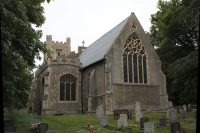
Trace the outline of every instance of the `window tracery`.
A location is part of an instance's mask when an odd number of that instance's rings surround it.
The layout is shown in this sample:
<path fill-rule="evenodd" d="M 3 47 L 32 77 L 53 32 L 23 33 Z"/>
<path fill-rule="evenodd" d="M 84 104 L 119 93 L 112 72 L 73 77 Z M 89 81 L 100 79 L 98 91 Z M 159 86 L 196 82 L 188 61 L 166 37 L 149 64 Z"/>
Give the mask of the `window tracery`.
<path fill-rule="evenodd" d="M 76 78 L 74 76 L 68 75 L 64 75 L 66 76 L 62 76 L 60 79 L 60 101 L 76 101 Z"/>
<path fill-rule="evenodd" d="M 141 41 L 136 34 L 132 34 L 126 41 L 124 45 L 123 54 L 123 70 L 124 82 L 133 83 L 147 83 L 147 77 L 146 60 L 146 54 L 144 48 L 144 47 Z"/>

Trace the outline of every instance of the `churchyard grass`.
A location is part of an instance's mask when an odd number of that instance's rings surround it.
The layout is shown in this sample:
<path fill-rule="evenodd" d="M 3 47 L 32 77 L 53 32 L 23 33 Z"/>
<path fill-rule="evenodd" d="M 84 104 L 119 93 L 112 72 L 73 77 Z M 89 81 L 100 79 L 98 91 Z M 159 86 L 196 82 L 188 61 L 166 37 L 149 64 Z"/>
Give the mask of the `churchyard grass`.
<path fill-rule="evenodd" d="M 60 131 L 63 133 L 75 133 L 80 130 L 86 130 L 82 128 L 82 127 L 86 125 L 85 120 L 89 121 L 91 125 L 101 129 L 97 132 L 99 133 L 120 133 L 116 128 L 113 130 L 109 130 L 102 127 L 100 127 L 100 119 L 97 119 L 95 114 L 89 115 L 90 114 L 64 115 L 57 115 L 43 116 L 39 116 L 31 114 L 27 114 L 15 113 L 15 117 L 14 125 L 16 126 L 17 132 L 18 133 L 31 133 L 30 128 L 30 124 L 32 119 L 40 119 L 40 123 L 47 123 L 49 128 L 49 130 Z M 158 123 L 159 122 L 159 118 L 162 117 L 166 118 L 167 116 L 167 112 L 157 113 L 151 112 L 153 113 L 143 113 L 143 117 L 147 117 L 149 121 L 150 122 L 154 122 L 154 132 L 157 133 L 168 133 L 172 130 L 170 130 L 170 125 L 167 119 L 166 126 L 167 127 L 160 127 Z M 185 118 L 181 118 L 179 113 L 177 113 L 177 118 L 180 123 L 181 127 L 181 129 L 183 129 L 188 133 L 192 133 L 196 132 L 196 120 L 197 119 L 193 118 L 193 113 L 191 112 L 187 112 Z M 135 113 L 132 113 L 132 119 L 127 119 L 128 124 L 132 124 L 137 125 L 137 128 L 132 128 L 133 130 L 131 131 L 134 133 L 142 133 L 145 131 L 139 130 L 140 126 L 140 123 L 135 121 Z M 117 127 L 117 120 L 114 120 L 114 115 L 110 115 L 112 116 L 108 116 L 108 125 L 112 126 L 113 127 Z M 8 119 L 8 115 L 3 119 Z M 120 130 L 124 132 L 125 132 L 126 129 Z M 131 133 L 131 132 L 127 132 L 127 133 Z"/>

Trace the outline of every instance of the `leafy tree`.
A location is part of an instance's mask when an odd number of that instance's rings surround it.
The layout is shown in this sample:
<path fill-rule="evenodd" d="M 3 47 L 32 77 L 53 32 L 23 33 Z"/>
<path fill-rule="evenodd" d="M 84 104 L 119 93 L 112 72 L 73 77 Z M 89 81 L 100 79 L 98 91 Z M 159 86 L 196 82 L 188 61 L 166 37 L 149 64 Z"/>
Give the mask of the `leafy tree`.
<path fill-rule="evenodd" d="M 45 21 L 45 17 L 43 15 L 44 9 L 40 4 L 45 1 L 43 0 L 4 0 L 0 2 L 1 8 L 1 43 L 2 65 L 2 80 L 3 86 L 2 84 L 3 90 L 3 106 L 10 110 L 17 108 L 18 109 L 25 107 L 28 101 L 28 91 L 30 91 L 30 84 L 31 76 L 30 74 L 32 69 L 36 67 L 34 58 L 41 59 L 39 52 L 48 53 L 50 56 L 50 51 L 46 48 L 44 43 L 39 40 L 42 35 L 42 30 L 36 31 L 34 30 L 31 25 L 36 25 L 36 27 L 40 27 Z"/>
<path fill-rule="evenodd" d="M 185 104 L 192 103 L 196 104 L 197 96 L 196 94 L 197 90 L 197 77 L 198 57 L 199 35 L 199 2 L 196 0 L 177 0 L 165 1 L 159 0 L 157 8 L 160 10 L 156 13 L 151 15 L 151 21 L 152 25 L 150 30 L 147 34 L 151 42 L 155 47 L 158 54 L 162 62 L 162 69 L 166 75 L 167 81 L 167 90 L 169 95 L 169 99 L 176 105 L 180 105 Z"/>

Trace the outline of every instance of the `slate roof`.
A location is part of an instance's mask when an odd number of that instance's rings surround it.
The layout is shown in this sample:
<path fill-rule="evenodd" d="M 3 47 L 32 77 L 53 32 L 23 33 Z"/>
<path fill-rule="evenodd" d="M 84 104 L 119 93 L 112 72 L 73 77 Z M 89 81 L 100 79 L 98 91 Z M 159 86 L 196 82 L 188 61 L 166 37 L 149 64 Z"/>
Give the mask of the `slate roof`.
<path fill-rule="evenodd" d="M 82 68 L 84 68 L 90 65 L 103 59 L 105 55 L 113 43 L 116 38 L 119 34 L 122 29 L 126 23 L 129 17 L 128 17 L 116 26 L 101 37 L 85 49 L 79 56 L 80 62 L 82 62 Z"/>

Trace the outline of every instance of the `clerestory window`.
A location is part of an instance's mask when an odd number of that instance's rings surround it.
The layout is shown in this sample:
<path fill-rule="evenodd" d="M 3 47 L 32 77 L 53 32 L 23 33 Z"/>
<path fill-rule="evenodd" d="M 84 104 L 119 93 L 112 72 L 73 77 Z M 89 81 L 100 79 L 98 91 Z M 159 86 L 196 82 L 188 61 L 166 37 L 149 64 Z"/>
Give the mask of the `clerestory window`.
<path fill-rule="evenodd" d="M 147 83 L 147 76 L 146 59 L 146 54 L 143 46 L 141 40 L 136 36 L 138 35 L 132 34 L 126 41 L 124 45 L 123 54 L 123 70 L 124 82 L 133 83 Z"/>
<path fill-rule="evenodd" d="M 76 78 L 74 76 L 70 75 L 64 75 L 66 76 L 62 76 L 60 79 L 60 101 L 76 101 Z"/>

